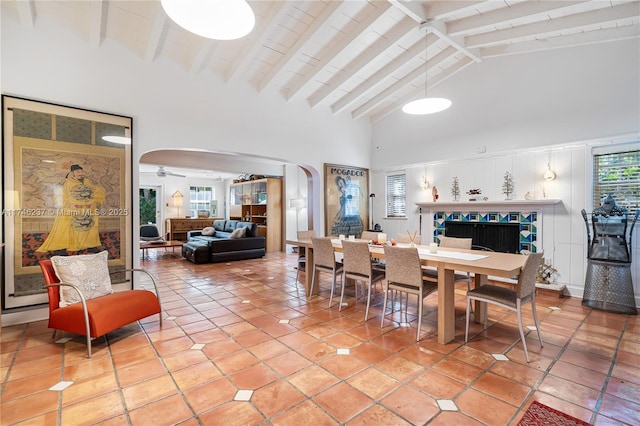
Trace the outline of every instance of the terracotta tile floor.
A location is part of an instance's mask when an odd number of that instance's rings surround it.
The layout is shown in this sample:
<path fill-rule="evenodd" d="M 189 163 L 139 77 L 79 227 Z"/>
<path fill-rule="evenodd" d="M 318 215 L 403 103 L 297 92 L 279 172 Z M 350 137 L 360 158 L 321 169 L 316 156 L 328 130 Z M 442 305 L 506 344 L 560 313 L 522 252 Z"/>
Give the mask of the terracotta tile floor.
<path fill-rule="evenodd" d="M 328 309 L 329 276 L 322 274 L 321 294 L 308 302 L 302 286 L 295 283 L 296 255 L 270 254 L 263 259 L 199 266 L 161 252 L 143 264 L 160 279 L 165 322 L 160 330 L 157 315 L 94 340 L 94 358 L 87 359 L 83 339 L 76 336 L 66 343 L 53 343 L 45 321 L 2 328 L 1 344 L 1 424 L 74 425 L 88 424 L 119 425 L 232 425 L 415 424 L 470 425 L 479 424 L 502 425 L 516 424 L 531 401 L 537 400 L 589 422 L 602 425 L 640 425 L 640 318 L 585 309 L 578 299 L 539 295 L 537 299 L 545 347 L 541 348 L 533 331 L 526 336 L 532 362 L 525 363 L 514 315 L 490 306 L 490 328 L 464 346 L 464 284 L 456 290 L 456 341 L 440 346 L 436 338 L 436 294 L 426 299 L 421 341 L 415 343 L 416 311 L 409 311 L 410 327 L 402 327 L 399 313 L 388 314 L 384 329 L 380 328 L 382 293 L 377 289 L 368 322 L 363 323 L 365 302 L 353 299 L 353 286 L 348 290 L 347 307 L 338 312 L 338 297 Z M 240 390 L 247 391 L 246 401 L 234 401 Z M 60 382 L 68 382 L 63 390 L 49 389 Z M 508 361 L 496 360 L 491 354 L 506 354 Z M 526 324 L 532 324 L 530 308 L 525 313 Z M 481 331 L 476 323 L 471 334 Z"/>

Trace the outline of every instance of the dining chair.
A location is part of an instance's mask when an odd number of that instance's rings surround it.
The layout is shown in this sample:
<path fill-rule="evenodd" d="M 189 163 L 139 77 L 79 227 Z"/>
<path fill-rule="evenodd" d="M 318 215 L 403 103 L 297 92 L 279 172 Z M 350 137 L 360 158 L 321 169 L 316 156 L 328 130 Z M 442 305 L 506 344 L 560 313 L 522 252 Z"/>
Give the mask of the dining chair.
<path fill-rule="evenodd" d="M 357 301 L 357 289 L 359 281 L 366 283 L 368 289 L 367 294 L 367 303 L 365 315 L 365 321 L 367 321 L 369 312 L 372 288 L 377 283 L 385 279 L 385 272 L 374 268 L 372 262 L 368 244 L 367 242 L 342 241 L 343 252 L 344 256 L 343 261 L 343 267 L 342 288 L 340 302 L 340 311 L 343 305 L 344 291 L 348 279 L 354 280 L 355 286 L 355 297 Z"/>
<path fill-rule="evenodd" d="M 439 247 L 447 248 L 472 249 L 472 238 L 463 238 L 440 236 L 440 243 Z M 469 272 L 465 273 L 454 273 L 454 283 L 467 281 L 467 291 L 471 290 L 471 278 Z M 437 283 L 438 277 L 438 273 L 436 269 L 429 268 L 425 268 L 425 276 L 429 280 Z"/>
<path fill-rule="evenodd" d="M 163 242 L 164 240 L 163 236 L 160 233 L 157 225 L 153 224 L 145 224 L 140 226 L 140 241 L 149 241 L 153 242 L 156 241 Z"/>
<path fill-rule="evenodd" d="M 367 241 L 377 241 L 378 239 L 379 232 L 367 231 L 363 231 L 360 238 Z"/>
<path fill-rule="evenodd" d="M 312 237 L 312 245 L 314 252 L 314 266 L 311 285 L 308 297 L 309 299 L 313 293 L 313 289 L 317 278 L 320 272 L 328 272 L 332 274 L 332 284 L 329 305 L 331 307 L 336 284 L 336 278 L 339 274 L 342 277 L 343 264 L 336 261 L 335 250 L 330 237 L 324 237 L 320 238 Z"/>
<path fill-rule="evenodd" d="M 437 285 L 429 281 L 424 279 L 423 272 L 417 248 L 410 248 L 394 246 L 384 246 L 384 250 L 386 263 L 386 281 L 385 294 L 381 324 L 383 327 L 389 290 L 393 290 L 407 294 L 407 306 L 409 293 L 417 296 L 418 300 L 418 325 L 416 337 L 416 341 L 419 341 L 420 337 L 423 307 L 423 299 L 431 293 L 437 290 Z"/>
<path fill-rule="evenodd" d="M 299 281 L 299 275 L 301 271 L 306 273 L 306 251 L 305 247 L 300 246 L 298 249 L 298 254 L 296 280 L 296 286 Z M 299 241 L 304 240 L 309 240 L 316 237 L 316 234 L 314 230 L 309 230 L 307 231 L 297 231 L 297 238 Z"/>
<path fill-rule="evenodd" d="M 395 240 L 398 243 L 411 243 L 411 237 L 407 234 L 398 234 L 398 235 Z M 421 243 L 421 235 L 417 235 L 413 238 L 413 242 L 418 245 L 422 244 Z"/>
<path fill-rule="evenodd" d="M 541 347 L 544 346 L 542 341 L 535 303 L 535 287 L 537 272 L 543 260 L 543 253 L 533 253 L 528 255 L 524 265 L 518 277 L 518 281 L 515 290 L 505 287 L 496 285 L 486 284 L 471 290 L 467 294 L 466 322 L 465 335 L 465 344 L 468 340 L 468 336 L 471 307 L 472 301 L 491 303 L 516 312 L 520 336 L 523 346 L 527 362 L 529 362 L 529 357 L 526 345 L 522 321 L 522 304 L 530 302 L 532 306 L 532 312 Z M 484 311 L 484 327 L 483 332 L 487 327 L 487 308 Z"/>

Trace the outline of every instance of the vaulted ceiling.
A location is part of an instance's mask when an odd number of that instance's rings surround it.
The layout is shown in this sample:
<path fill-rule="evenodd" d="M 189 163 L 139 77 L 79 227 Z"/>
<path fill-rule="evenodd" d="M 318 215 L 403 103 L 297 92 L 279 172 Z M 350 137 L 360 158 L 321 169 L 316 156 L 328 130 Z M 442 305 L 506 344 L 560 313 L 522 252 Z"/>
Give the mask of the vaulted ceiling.
<path fill-rule="evenodd" d="M 74 1 L 2 0 L 2 14 L 10 14 L 27 26 L 37 26 L 42 17 L 59 22 L 98 50 L 106 39 L 121 44 L 144 60 L 151 62 L 161 59 L 173 61 L 189 73 L 211 73 L 227 82 L 244 82 L 255 88 L 256 92 L 276 91 L 286 100 L 305 99 L 310 108 L 328 108 L 335 114 L 347 112 L 355 119 L 365 117 L 375 122 L 401 107 L 408 101 L 424 95 L 426 74 L 428 90 L 477 63 L 500 55 L 525 55 L 531 52 L 594 43 L 612 42 L 640 36 L 640 4 L 638 0 L 542 1 L 491 0 L 487 1 L 412 1 L 406 0 L 372 1 L 248 1 L 256 15 L 256 27 L 246 38 L 232 41 L 213 41 L 191 34 L 174 23 L 165 14 L 159 1 L 111 0 Z"/>

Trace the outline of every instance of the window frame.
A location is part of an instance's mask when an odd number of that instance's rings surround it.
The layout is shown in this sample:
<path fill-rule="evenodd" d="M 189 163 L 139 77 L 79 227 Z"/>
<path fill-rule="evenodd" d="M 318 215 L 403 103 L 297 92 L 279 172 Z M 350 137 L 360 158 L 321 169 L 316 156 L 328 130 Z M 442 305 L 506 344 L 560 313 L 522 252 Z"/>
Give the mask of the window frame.
<path fill-rule="evenodd" d="M 198 184 L 189 184 L 189 210 L 191 218 L 198 218 L 198 211 L 206 209 L 210 218 L 211 206 L 211 201 L 215 199 L 215 189 L 212 185 Z M 205 194 L 210 193 L 208 200 L 202 199 L 197 198 L 199 194 Z M 195 191 L 196 198 L 191 198 Z"/>
<path fill-rule="evenodd" d="M 385 218 L 396 219 L 407 219 L 407 176 L 406 171 L 397 171 L 399 172 L 388 173 L 385 178 Z M 396 178 L 401 178 L 403 186 L 400 194 L 390 194 L 390 186 L 394 184 L 391 180 L 395 181 L 398 183 Z M 401 207 L 396 205 L 398 200 L 401 200 Z"/>
<path fill-rule="evenodd" d="M 601 203 L 604 196 L 611 193 L 619 206 L 627 209 L 627 213 L 631 215 L 639 208 L 640 186 L 640 166 L 636 169 L 631 171 L 631 179 L 627 181 L 612 182 L 608 183 L 599 179 L 601 169 L 606 168 L 612 169 L 619 175 L 625 167 L 620 158 L 618 159 L 621 163 L 608 166 L 599 165 L 598 158 L 622 156 L 626 154 L 630 154 L 632 158 L 630 165 L 640 164 L 640 149 L 637 148 L 638 144 L 637 142 L 633 144 L 626 144 L 610 147 L 594 148 L 591 153 L 592 181 L 591 193 L 592 199 L 592 208 L 598 207 Z M 636 187 L 638 188 L 635 196 L 628 197 Z M 603 187 L 612 189 L 602 189 Z M 636 163 L 633 163 L 634 159 L 634 156 Z"/>

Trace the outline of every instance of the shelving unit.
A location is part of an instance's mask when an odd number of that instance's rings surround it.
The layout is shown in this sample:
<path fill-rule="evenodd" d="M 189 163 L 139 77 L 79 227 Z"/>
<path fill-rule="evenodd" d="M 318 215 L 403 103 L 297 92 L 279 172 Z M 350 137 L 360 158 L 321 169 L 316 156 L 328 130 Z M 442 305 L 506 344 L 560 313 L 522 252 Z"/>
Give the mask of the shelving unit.
<path fill-rule="evenodd" d="M 206 227 L 212 226 L 214 220 L 220 219 L 222 218 L 193 219 L 181 218 L 168 218 L 165 223 L 165 228 L 168 235 L 168 240 L 181 241 L 187 241 L 187 231 L 200 230 Z"/>
<path fill-rule="evenodd" d="M 258 235 L 266 237 L 266 252 L 283 251 L 282 227 L 283 222 L 282 195 L 282 180 L 275 178 L 266 178 L 257 180 L 232 184 L 230 188 L 230 219 L 251 222 L 258 224 Z"/>

